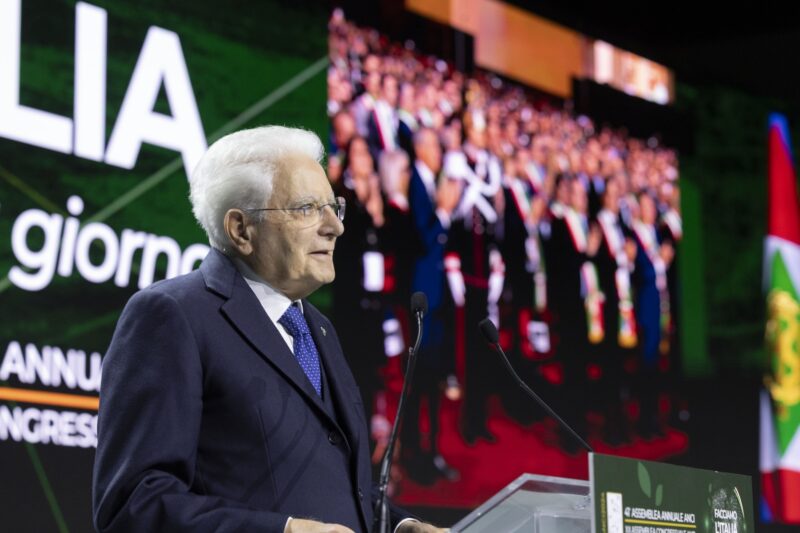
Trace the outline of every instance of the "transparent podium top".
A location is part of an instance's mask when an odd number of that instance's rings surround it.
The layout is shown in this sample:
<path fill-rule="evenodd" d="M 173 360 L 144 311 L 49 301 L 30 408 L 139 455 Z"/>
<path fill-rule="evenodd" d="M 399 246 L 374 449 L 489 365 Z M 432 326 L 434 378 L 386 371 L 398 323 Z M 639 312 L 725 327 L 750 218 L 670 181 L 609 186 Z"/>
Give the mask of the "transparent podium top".
<path fill-rule="evenodd" d="M 452 527 L 451 531 L 455 533 L 511 533 L 518 532 L 547 533 L 551 531 L 562 533 L 576 533 L 589 532 L 591 528 L 591 513 L 590 486 L 588 481 L 530 474 L 523 474 Z"/>

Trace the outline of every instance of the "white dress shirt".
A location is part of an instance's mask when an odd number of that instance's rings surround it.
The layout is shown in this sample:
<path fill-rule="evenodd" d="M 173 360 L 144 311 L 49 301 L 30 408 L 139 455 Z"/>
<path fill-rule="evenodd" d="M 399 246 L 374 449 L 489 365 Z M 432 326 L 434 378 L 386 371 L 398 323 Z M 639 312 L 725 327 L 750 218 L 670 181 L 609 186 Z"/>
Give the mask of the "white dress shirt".
<path fill-rule="evenodd" d="M 430 200 L 435 209 L 435 213 L 444 229 L 449 229 L 451 221 L 450 215 L 442 208 L 437 207 L 436 196 L 437 187 L 435 174 L 426 164 L 419 160 L 415 161 L 415 167 L 428 194 Z"/>
<path fill-rule="evenodd" d="M 267 283 L 247 266 L 241 259 L 235 258 L 234 262 L 237 268 L 244 278 L 248 285 L 254 293 L 265 312 L 293 353 L 293 337 L 279 322 L 280 319 L 290 306 L 296 304 L 303 313 L 302 301 L 298 300 L 293 302 L 286 296 Z"/>

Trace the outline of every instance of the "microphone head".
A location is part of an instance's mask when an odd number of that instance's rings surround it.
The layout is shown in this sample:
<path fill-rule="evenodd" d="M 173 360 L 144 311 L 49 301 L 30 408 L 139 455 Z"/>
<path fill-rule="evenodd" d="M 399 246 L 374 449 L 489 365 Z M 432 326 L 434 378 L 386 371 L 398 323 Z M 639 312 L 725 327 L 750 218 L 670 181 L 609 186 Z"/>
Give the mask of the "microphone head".
<path fill-rule="evenodd" d="M 486 318 L 479 323 L 479 328 L 482 333 L 489 343 L 493 344 L 497 344 L 499 341 L 499 334 L 497 329 L 493 322 L 488 318 Z"/>
<path fill-rule="evenodd" d="M 421 292 L 414 292 L 411 298 L 411 311 L 415 314 L 419 313 L 423 315 L 426 315 L 428 311 L 428 301 L 425 293 Z"/>

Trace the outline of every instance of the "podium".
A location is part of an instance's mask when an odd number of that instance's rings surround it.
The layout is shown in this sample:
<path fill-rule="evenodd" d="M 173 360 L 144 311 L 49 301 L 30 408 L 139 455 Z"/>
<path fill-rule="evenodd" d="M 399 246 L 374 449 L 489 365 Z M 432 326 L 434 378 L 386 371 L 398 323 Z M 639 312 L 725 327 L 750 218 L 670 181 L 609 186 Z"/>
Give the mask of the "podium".
<path fill-rule="evenodd" d="M 477 508 L 451 528 L 451 532 L 478 533 L 518 532 L 543 533 L 591 533 L 591 507 L 590 482 L 579 480 L 530 474 L 523 474 Z"/>
<path fill-rule="evenodd" d="M 530 474 L 523 474 L 450 528 L 453 533 L 719 533 L 749 533 L 754 531 L 754 513 L 750 476 L 745 476 L 661 463 L 590 453 L 589 458 L 590 481 Z"/>

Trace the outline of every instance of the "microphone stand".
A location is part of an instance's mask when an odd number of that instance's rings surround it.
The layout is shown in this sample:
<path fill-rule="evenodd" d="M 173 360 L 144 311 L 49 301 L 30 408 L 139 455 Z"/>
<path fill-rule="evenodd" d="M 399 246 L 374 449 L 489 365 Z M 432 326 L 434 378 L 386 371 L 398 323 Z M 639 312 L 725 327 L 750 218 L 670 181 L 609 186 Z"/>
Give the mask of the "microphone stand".
<path fill-rule="evenodd" d="M 388 444 L 382 461 L 379 482 L 379 495 L 377 504 L 378 524 L 377 533 L 390 533 L 390 525 L 387 492 L 390 472 L 398 430 L 403 413 L 404 402 L 410 388 L 417 354 L 421 340 L 423 327 L 422 323 L 423 313 L 422 309 L 416 309 L 415 314 L 418 329 L 415 343 L 413 347 L 409 349 L 409 354 L 404 383 L 398 405 L 397 413 L 392 428 Z"/>
<path fill-rule="evenodd" d="M 540 406 L 553 418 L 558 422 L 560 426 L 568 431 L 584 449 L 591 453 L 594 449 L 536 393 L 527 384 L 516 372 L 508 359 L 499 342 L 497 329 L 488 317 L 480 322 L 479 326 L 486 339 L 496 350 L 500 355 L 506 367 L 518 385 Z"/>

